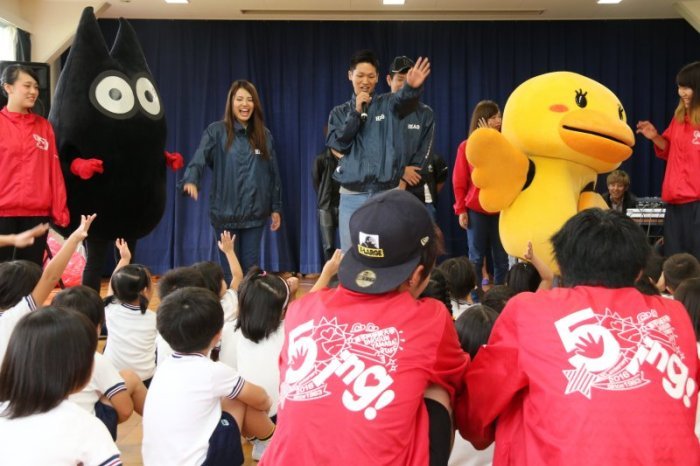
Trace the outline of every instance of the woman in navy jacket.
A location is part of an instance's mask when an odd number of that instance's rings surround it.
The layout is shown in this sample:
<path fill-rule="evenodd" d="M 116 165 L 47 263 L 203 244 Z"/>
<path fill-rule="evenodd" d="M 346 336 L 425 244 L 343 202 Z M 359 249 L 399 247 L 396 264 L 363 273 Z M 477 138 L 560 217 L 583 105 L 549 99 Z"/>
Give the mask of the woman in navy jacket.
<path fill-rule="evenodd" d="M 271 134 L 264 124 L 262 108 L 255 86 L 247 80 L 238 80 L 233 82 L 229 91 L 223 120 L 212 123 L 204 132 L 198 149 L 188 166 L 181 183 L 183 191 L 197 201 L 199 186 L 205 165 L 212 169 L 212 184 L 210 192 L 210 218 L 218 239 L 224 230 L 229 231 L 237 237 L 237 249 L 244 271 L 259 263 L 262 232 L 267 220 L 271 217 L 271 231 L 279 230 L 281 222 L 281 183 Z M 223 268 L 228 271 L 228 263 L 222 255 Z"/>

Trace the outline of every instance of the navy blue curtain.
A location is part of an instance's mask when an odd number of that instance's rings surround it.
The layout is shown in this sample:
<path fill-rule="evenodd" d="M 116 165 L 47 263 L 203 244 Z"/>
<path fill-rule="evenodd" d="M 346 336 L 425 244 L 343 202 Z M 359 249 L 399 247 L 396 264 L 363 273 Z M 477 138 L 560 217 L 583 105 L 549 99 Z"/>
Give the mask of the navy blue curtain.
<path fill-rule="evenodd" d="M 223 114 L 227 89 L 235 78 L 250 79 L 260 91 L 266 122 L 274 137 L 282 175 L 284 207 L 282 229 L 276 233 L 266 232 L 263 258 L 267 269 L 318 273 L 323 264 L 317 223 L 315 194 L 310 182 L 310 167 L 315 155 L 324 149 L 323 130 L 330 108 L 350 98 L 352 90 L 347 78 L 348 59 L 356 49 L 372 48 L 381 59 L 379 91 L 389 91 L 383 77 L 394 55 L 429 56 L 433 67 L 422 99 L 434 109 L 436 124 L 435 149 L 452 168 L 458 144 L 465 138 L 470 113 L 477 102 L 488 97 L 503 105 L 511 91 L 527 78 L 550 71 L 567 70 L 584 74 L 603 83 L 618 95 L 626 109 L 631 127 L 640 119 L 650 119 L 661 131 L 667 126 L 678 101 L 674 76 L 684 64 L 699 59 L 700 35 L 683 20 L 519 22 L 345 22 L 177 21 L 131 20 L 162 94 L 168 125 L 167 151 L 180 151 L 188 162 L 197 146 L 203 129 Z M 177 193 L 174 185 L 181 174 L 168 175 L 168 206 L 159 227 L 140 242 L 135 259 L 158 273 L 199 260 L 216 258 L 216 249 L 208 215 L 208 178 L 198 203 Z M 621 167 L 631 174 L 633 191 L 639 196 L 659 196 L 665 163 L 654 158 L 651 143 L 639 136 L 633 156 Z M 451 182 L 447 183 L 439 202 L 438 217 L 450 255 L 465 254 L 467 241 L 452 212 Z M 116 33 L 116 20 L 99 21 L 109 44 Z"/>

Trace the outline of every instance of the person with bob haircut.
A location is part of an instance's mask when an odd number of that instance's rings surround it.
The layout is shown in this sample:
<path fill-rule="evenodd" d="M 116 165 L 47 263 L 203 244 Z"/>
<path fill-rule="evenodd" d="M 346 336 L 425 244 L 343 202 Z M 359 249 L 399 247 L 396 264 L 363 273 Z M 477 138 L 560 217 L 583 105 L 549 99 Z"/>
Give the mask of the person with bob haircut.
<path fill-rule="evenodd" d="M 652 142 L 657 157 L 667 161 L 667 165 L 662 186 L 661 198 L 666 204 L 664 224 L 664 250 L 666 257 L 681 252 L 691 253 L 700 261 L 700 235 L 697 230 L 700 223 L 700 171 L 697 164 L 700 159 L 700 60 L 684 66 L 677 75 L 676 80 L 679 98 L 679 102 L 669 126 L 661 135 L 650 121 L 638 121 L 636 131 Z"/>
<path fill-rule="evenodd" d="M 0 436 L 3 445 L 0 449 L 0 465 L 35 465 L 44 464 L 57 465 L 114 466 L 121 465 L 120 454 L 105 425 L 98 419 L 69 400 L 69 395 L 79 392 L 90 380 L 97 343 L 95 327 L 86 316 L 74 311 L 47 307 L 22 317 L 11 337 L 5 357 L 0 368 Z"/>
<path fill-rule="evenodd" d="M 197 202 L 205 165 L 213 171 L 209 202 L 210 218 L 218 239 L 225 230 L 238 238 L 238 254 L 244 271 L 260 263 L 260 247 L 263 229 L 269 218 L 271 231 L 277 231 L 281 224 L 282 202 L 280 177 L 272 133 L 265 127 L 262 105 L 255 86 L 247 80 L 237 80 L 232 83 L 228 93 L 223 120 L 210 124 L 204 132 L 199 146 L 188 166 L 179 187 L 182 191 Z M 231 278 L 228 261 L 222 251 L 220 260 L 229 282 Z"/>
<path fill-rule="evenodd" d="M 698 357 L 692 324 L 683 306 L 674 300 L 643 294 L 633 287 L 651 251 L 645 233 L 633 220 L 613 210 L 587 209 L 570 218 L 552 238 L 554 254 L 561 272 L 562 288 L 517 295 L 510 300 L 496 321 L 487 345 L 480 349 L 467 374 L 468 398 L 458 405 L 457 420 L 461 434 L 478 448 L 483 448 L 497 438 L 493 466 L 511 464 L 515 457 L 520 464 L 576 465 L 667 464 L 700 464 L 700 444 L 693 431 L 697 404 Z"/>
<path fill-rule="evenodd" d="M 479 291 L 472 293 L 473 301 L 481 294 L 482 278 L 482 269 L 485 259 L 488 267 L 489 260 L 493 263 L 494 285 L 502 285 L 505 281 L 505 277 L 508 270 L 508 256 L 501 243 L 499 232 L 499 213 L 486 212 L 479 202 L 479 190 L 471 180 L 472 165 L 468 163 L 466 156 L 467 139 L 460 144 L 457 151 L 452 179 L 455 200 L 454 211 L 458 216 L 459 224 L 467 232 L 468 254 L 476 273 L 476 281 Z M 490 100 L 483 100 L 476 105 L 471 117 L 468 135 L 472 134 L 477 128 L 490 128 L 500 131 L 502 121 L 500 108 L 496 103 Z"/>
<path fill-rule="evenodd" d="M 554 274 L 547 264 L 542 261 L 534 252 L 531 242 L 528 242 L 528 246 L 526 251 L 523 256 L 524 262 L 517 262 L 511 267 L 506 275 L 506 285 L 516 294 L 523 292 L 534 292 L 540 289 L 552 289 L 554 278 Z"/>
<path fill-rule="evenodd" d="M 427 209 L 414 195 L 402 190 L 390 190 L 372 197 L 352 214 L 349 225 L 352 245 L 339 263 L 339 286 L 308 294 L 291 304 L 284 321 L 284 342 L 279 361 L 281 384 L 276 432 L 259 465 L 411 465 L 446 464 L 451 446 L 452 427 L 450 418 L 451 402 L 463 389 L 463 374 L 470 360 L 460 347 L 452 319 L 442 303 L 430 298 L 417 299 L 427 285 L 441 247 L 436 227 Z"/>
<path fill-rule="evenodd" d="M 148 387 L 156 369 L 156 314 L 148 308 L 153 289 L 151 274 L 147 267 L 139 264 L 129 264 L 130 254 L 126 242 L 121 240 L 120 247 L 122 257 L 110 280 L 108 295 L 105 299 L 105 314 L 108 333 L 104 354 L 118 370 L 130 370 L 136 373 L 141 381 Z"/>
<path fill-rule="evenodd" d="M 145 465 L 182 465 L 186 464 L 235 465 L 244 463 L 240 439 L 241 434 L 266 440 L 274 433 L 274 425 L 266 414 L 271 405 L 271 399 L 262 388 L 242 378 L 235 370 L 224 364 L 209 359 L 210 352 L 220 339 L 224 320 L 219 297 L 207 289 L 187 287 L 173 292 L 162 301 L 157 312 L 157 329 L 175 352 L 159 367 L 152 381 L 146 401 L 143 422 L 143 436 L 142 451 Z"/>
<path fill-rule="evenodd" d="M 469 301 L 470 296 L 476 287 L 476 274 L 474 266 L 465 255 L 445 260 L 438 268 L 442 270 L 446 280 L 451 302 L 452 315 L 456 319 L 467 309 L 472 305 Z"/>
<path fill-rule="evenodd" d="M 268 414 L 274 423 L 278 407 L 279 369 L 277 364 L 284 337 L 283 320 L 288 304 L 292 297 L 290 286 L 284 279 L 254 266 L 248 272 L 241 283 L 239 297 L 239 314 L 235 324 L 231 342 L 222 338 L 222 349 L 220 360 L 237 370 L 241 376 L 264 389 L 272 399 L 272 404 Z M 258 440 L 253 440 L 252 459 L 259 460 L 268 443 Z"/>
<path fill-rule="evenodd" d="M 118 371 L 110 361 L 97 350 L 94 354 L 94 366 L 90 380 L 81 391 L 71 395 L 69 399 L 90 413 L 97 416 L 107 427 L 114 440 L 116 440 L 118 423 L 127 421 L 134 410 L 142 416 L 147 389 L 133 371 L 126 370 Z M 81 285 L 61 290 L 52 300 L 52 306 L 61 309 L 72 309 L 88 317 L 99 335 L 105 320 L 105 309 L 103 300 L 95 290 L 86 286 Z"/>
<path fill-rule="evenodd" d="M 629 191 L 630 183 L 630 177 L 624 170 L 615 170 L 608 175 L 606 180 L 608 191 L 602 197 L 610 208 L 626 214 L 628 208 L 636 208 L 638 201 L 637 197 Z"/>
<path fill-rule="evenodd" d="M 33 112 L 39 93 L 38 77 L 31 67 L 20 64 L 12 64 L 4 69 L 0 78 L 3 94 L 7 96 L 7 105 L 0 110 L 0 187 L 0 236 L 17 234 L 49 222 L 65 228 L 69 223 L 66 189 L 56 146 L 54 131 L 48 120 Z M 0 248 L 0 262 L 13 259 L 26 260 L 42 265 L 47 239 L 47 228 L 41 228 L 34 241 L 21 248 Z"/>

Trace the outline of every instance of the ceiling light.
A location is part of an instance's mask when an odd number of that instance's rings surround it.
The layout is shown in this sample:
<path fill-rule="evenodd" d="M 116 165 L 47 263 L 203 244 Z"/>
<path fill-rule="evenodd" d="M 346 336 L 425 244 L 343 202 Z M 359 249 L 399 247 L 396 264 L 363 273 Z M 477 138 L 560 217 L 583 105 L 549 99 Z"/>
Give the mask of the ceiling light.
<path fill-rule="evenodd" d="M 383 0 L 383 4 L 386 5 L 403 5 L 405 2 L 405 0 Z"/>
<path fill-rule="evenodd" d="M 600 4 L 617 4 L 621 2 L 621 0 L 598 0 L 597 3 Z"/>
<path fill-rule="evenodd" d="M 188 4 L 189 2 L 189 0 L 165 0 L 166 3 L 173 4 Z"/>

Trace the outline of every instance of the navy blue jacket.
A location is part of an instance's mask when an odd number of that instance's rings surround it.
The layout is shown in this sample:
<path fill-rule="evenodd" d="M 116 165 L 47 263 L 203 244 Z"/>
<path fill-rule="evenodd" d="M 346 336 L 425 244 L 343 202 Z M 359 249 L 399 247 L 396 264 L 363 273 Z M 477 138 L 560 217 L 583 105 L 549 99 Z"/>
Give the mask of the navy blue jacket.
<path fill-rule="evenodd" d="M 430 156 L 433 150 L 434 128 L 434 117 L 432 109 L 428 106 L 419 102 L 415 110 L 399 120 L 399 126 L 401 130 L 399 134 L 401 147 L 405 158 L 404 167 L 408 165 L 421 167 L 421 173 L 424 173 L 423 169 L 427 170 L 430 160 Z"/>
<path fill-rule="evenodd" d="M 356 109 L 355 95 L 349 101 L 334 108 L 329 117 L 326 145 L 344 154 L 334 175 L 335 179 L 346 189 L 359 192 L 378 192 L 396 187 L 401 177 L 406 159 L 398 136 L 400 111 L 408 107 L 416 107 L 422 88 L 413 88 L 406 84 L 399 92 L 374 95 L 368 109 L 368 119 L 363 124 Z"/>
<path fill-rule="evenodd" d="M 210 192 L 210 220 L 216 229 L 235 229 L 259 227 L 266 223 L 272 212 L 281 212 L 282 208 L 280 177 L 271 133 L 265 128 L 269 160 L 264 160 L 259 151 L 254 150 L 249 143 L 245 128 L 237 122 L 233 123 L 235 135 L 230 148 L 226 151 L 226 128 L 223 121 L 217 121 L 208 126 L 204 132 L 199 146 L 179 185 L 181 190 L 185 183 L 192 183 L 199 187 L 205 165 L 212 169 L 212 182 Z"/>

